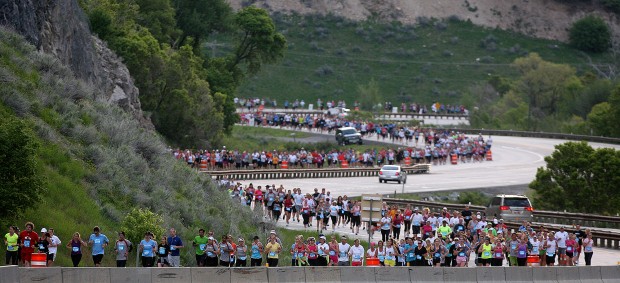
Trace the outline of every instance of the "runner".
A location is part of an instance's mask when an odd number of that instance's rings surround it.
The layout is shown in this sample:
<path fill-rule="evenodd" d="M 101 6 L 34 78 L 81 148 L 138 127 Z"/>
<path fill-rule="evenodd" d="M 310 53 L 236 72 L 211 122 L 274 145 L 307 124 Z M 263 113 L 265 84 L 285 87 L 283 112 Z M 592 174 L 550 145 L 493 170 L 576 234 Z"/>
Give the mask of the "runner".
<path fill-rule="evenodd" d="M 341 243 L 338 244 L 338 266 L 349 266 L 349 251 L 351 246 L 347 243 L 347 237 L 345 236 L 341 236 Z"/>
<path fill-rule="evenodd" d="M 32 222 L 27 222 L 25 225 L 25 230 L 20 233 L 19 239 L 21 244 L 20 256 L 24 267 L 31 267 L 31 256 L 34 251 L 34 247 L 39 240 L 39 237 L 37 233 L 33 231 L 35 227 Z"/>
<path fill-rule="evenodd" d="M 139 248 L 139 252 L 141 255 L 142 267 L 153 267 L 155 262 L 155 256 L 157 248 L 157 243 L 153 239 L 153 234 L 149 231 L 147 231 L 144 236 L 144 239 L 140 241 Z"/>
<path fill-rule="evenodd" d="M 246 267 L 247 265 L 247 247 L 243 238 L 239 238 L 235 253 L 236 259 L 235 267 Z"/>
<path fill-rule="evenodd" d="M 54 228 L 49 228 L 48 231 L 49 235 L 50 243 L 48 250 L 49 250 L 48 260 L 47 265 L 48 263 L 48 267 L 52 267 L 56 257 L 57 251 L 57 247 L 62 243 L 60 239 L 54 234 Z"/>
<path fill-rule="evenodd" d="M 568 240 L 568 234 L 565 230 L 563 226 L 560 229 L 560 231 L 556 232 L 554 237 L 557 243 L 557 250 L 558 260 L 559 266 L 563 266 L 567 265 L 566 249 L 567 245 L 566 244 L 566 240 Z"/>
<path fill-rule="evenodd" d="M 414 251 L 415 257 L 415 262 L 414 266 L 428 266 L 428 262 L 426 259 L 427 254 L 427 250 L 422 241 L 417 241 L 413 244 L 417 246 L 416 247 Z"/>
<path fill-rule="evenodd" d="M 385 261 L 384 259 L 385 266 L 390 266 L 392 267 L 396 265 L 396 256 L 400 255 L 399 254 L 399 251 L 397 247 L 393 245 L 393 241 L 392 239 L 388 239 L 386 243 L 385 252 Z"/>
<path fill-rule="evenodd" d="M 491 261 L 491 266 L 498 266 L 498 267 L 503 265 L 505 246 L 504 246 L 499 238 L 497 238 L 494 245 L 493 246 L 493 257 Z"/>
<path fill-rule="evenodd" d="M 100 233 L 100 229 L 97 225 L 93 229 L 93 234 L 90 235 L 88 243 L 92 248 L 92 256 L 95 267 L 100 267 L 105 252 L 105 248 L 109 243 L 109 239 L 104 234 Z"/>
<path fill-rule="evenodd" d="M 590 266 L 591 265 L 591 261 L 593 254 L 593 246 L 594 242 L 592 238 L 592 233 L 586 230 L 586 236 L 588 238 L 583 239 L 584 258 L 585 260 L 586 266 Z"/>
<path fill-rule="evenodd" d="M 284 206 L 286 221 L 286 226 L 288 226 L 291 218 L 291 214 L 293 213 L 295 203 L 290 194 L 287 194 L 284 202 Z"/>
<path fill-rule="evenodd" d="M 528 247 L 527 242 L 527 237 L 523 236 L 517 248 L 517 258 L 518 266 L 526 266 L 527 260 L 527 251 Z"/>
<path fill-rule="evenodd" d="M 355 239 L 354 241 L 354 245 L 350 248 L 350 250 L 348 254 L 351 258 L 351 266 L 361 266 L 363 265 L 364 253 L 364 247 L 360 245 L 360 243 L 359 239 Z"/>
<path fill-rule="evenodd" d="M 204 243 L 203 255 L 202 257 L 204 262 L 204 266 L 211 267 L 217 267 L 218 265 L 218 255 L 221 253 L 218 245 L 214 237 L 210 236 L 207 239 L 207 241 L 205 245 Z"/>
<path fill-rule="evenodd" d="M 318 261 L 318 266 L 327 266 L 328 264 L 328 256 L 330 248 L 328 244 L 326 242 L 326 238 L 322 233 L 319 237 L 318 252 L 319 256 Z"/>
<path fill-rule="evenodd" d="M 19 236 L 16 232 L 15 229 L 16 230 L 14 226 L 9 226 L 9 230 L 7 234 L 5 234 L 5 243 L 7 246 L 6 254 L 5 259 L 5 264 L 7 265 L 11 264 L 12 265 L 18 265 L 18 248 Z"/>
<path fill-rule="evenodd" d="M 329 266 L 337 266 L 338 264 L 339 249 L 339 245 L 337 241 L 335 236 L 331 236 L 331 240 L 329 244 Z"/>
<path fill-rule="evenodd" d="M 463 267 L 467 266 L 469 256 L 469 246 L 465 244 L 465 239 L 463 238 L 455 238 L 455 241 L 459 240 L 458 241 L 455 248 L 455 253 L 457 261 L 457 266 L 459 267 Z"/>
<path fill-rule="evenodd" d="M 231 261 L 230 252 L 234 251 L 233 247 L 229 241 L 229 239 L 227 235 L 222 235 L 222 239 L 220 243 L 219 244 L 219 254 L 220 258 L 219 261 L 219 265 L 225 267 L 230 267 L 231 265 Z"/>
<path fill-rule="evenodd" d="M 251 260 L 250 265 L 251 267 L 260 266 L 262 265 L 262 261 L 263 247 L 262 243 L 260 241 L 258 236 L 254 236 L 253 241 L 251 248 Z"/>
<path fill-rule="evenodd" d="M 116 259 L 117 267 L 126 267 L 126 262 L 130 253 L 132 249 L 132 243 L 128 240 L 125 237 L 125 233 L 126 232 L 122 231 L 118 234 L 119 239 L 116 241 L 114 249 L 114 253 L 116 254 Z"/>
<path fill-rule="evenodd" d="M 546 251 L 546 265 L 549 266 L 554 266 L 555 260 L 556 251 L 557 243 L 554 237 L 554 233 L 550 232 L 548 235 L 547 239 L 545 242 L 544 247 Z"/>
<path fill-rule="evenodd" d="M 355 232 L 355 235 L 358 235 L 361 223 L 361 202 L 354 201 L 353 206 L 351 210 L 351 218 L 352 232 Z"/>
<path fill-rule="evenodd" d="M 208 237 L 205 237 L 205 230 L 203 229 L 199 229 L 199 235 L 195 237 L 192 243 L 192 246 L 196 248 L 195 253 L 196 260 L 197 266 L 201 266 L 199 267 L 205 266 L 205 251 L 207 244 L 209 240 Z"/>
<path fill-rule="evenodd" d="M 51 244 L 50 234 L 48 232 L 46 228 L 42 228 L 41 233 L 41 237 L 40 235 L 39 240 L 37 243 L 37 249 L 39 253 L 43 253 L 46 254 L 46 267 L 50 260 L 49 247 Z"/>
<path fill-rule="evenodd" d="M 278 266 L 278 262 L 279 254 L 280 253 L 282 249 L 280 244 L 276 241 L 276 237 L 271 237 L 269 242 L 266 246 L 265 249 L 265 253 L 267 256 L 267 267 L 276 267 Z"/>
<path fill-rule="evenodd" d="M 177 233 L 175 228 L 170 228 L 169 233 L 170 231 L 170 235 L 167 240 L 167 241 L 170 246 L 170 252 L 168 261 L 171 268 L 172 267 L 180 267 L 180 249 L 184 247 L 183 243 L 181 238 L 177 236 Z"/>
<path fill-rule="evenodd" d="M 73 265 L 73 267 L 78 267 L 80 262 L 81 262 L 82 256 L 82 247 L 87 247 L 87 245 L 81 238 L 81 237 L 80 233 L 76 232 L 73 235 L 72 240 L 65 246 L 71 250 L 71 257 Z"/>
<path fill-rule="evenodd" d="M 578 245 L 578 241 L 576 241 L 576 237 L 575 234 L 570 234 L 568 240 L 566 240 L 566 249 L 567 265 L 569 266 L 573 266 L 574 264 L 573 257 L 575 256 L 577 249 Z"/>

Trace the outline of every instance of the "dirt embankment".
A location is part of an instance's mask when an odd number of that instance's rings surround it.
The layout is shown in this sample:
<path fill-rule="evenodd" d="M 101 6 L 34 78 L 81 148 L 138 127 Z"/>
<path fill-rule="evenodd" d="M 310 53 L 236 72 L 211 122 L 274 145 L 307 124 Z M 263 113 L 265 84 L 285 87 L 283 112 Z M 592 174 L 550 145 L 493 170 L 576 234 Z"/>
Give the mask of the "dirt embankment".
<path fill-rule="evenodd" d="M 363 20 L 371 17 L 375 17 L 385 20 L 396 20 L 406 23 L 415 23 L 419 17 L 436 18 L 446 18 L 454 16 L 464 20 L 470 20 L 475 24 L 487 27 L 511 30 L 536 37 L 566 41 L 568 37 L 568 30 L 573 22 L 591 13 L 597 14 L 607 21 L 613 32 L 615 44 L 620 42 L 620 21 L 615 14 L 606 12 L 594 4 L 576 4 L 566 5 L 554 0 L 228 0 L 233 8 L 237 9 L 251 4 L 273 11 L 288 13 L 292 11 L 303 14 L 310 14 L 314 13 L 325 14 L 331 13 L 355 20 Z"/>

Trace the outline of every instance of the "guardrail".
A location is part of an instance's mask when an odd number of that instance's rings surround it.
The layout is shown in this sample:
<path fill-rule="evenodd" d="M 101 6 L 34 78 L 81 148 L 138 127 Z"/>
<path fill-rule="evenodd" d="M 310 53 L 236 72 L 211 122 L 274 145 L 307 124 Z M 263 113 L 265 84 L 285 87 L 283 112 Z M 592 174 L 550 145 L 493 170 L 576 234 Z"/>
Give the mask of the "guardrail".
<path fill-rule="evenodd" d="M 614 144 L 620 144 L 620 138 L 616 138 L 597 136 L 580 135 L 559 133 L 537 132 L 522 131 L 504 130 L 497 130 L 475 129 L 451 128 L 447 128 L 444 130 L 450 131 L 461 132 L 461 133 L 477 135 L 477 134 L 497 136 L 505 136 L 528 137 L 540 138 L 559 139 L 568 140 L 585 141 L 605 143 Z"/>
<path fill-rule="evenodd" d="M 205 172 L 217 180 L 227 179 L 238 180 L 271 179 L 315 178 L 330 178 L 353 177 L 369 177 L 378 176 L 379 168 L 369 167 L 362 167 L 358 168 L 335 168 L 313 169 L 272 169 L 266 170 L 262 169 L 240 170 L 210 171 Z M 418 164 L 416 165 L 401 168 L 408 174 L 413 174 L 426 173 L 430 172 L 431 164 Z"/>
<path fill-rule="evenodd" d="M 620 225 L 620 217 L 595 215 L 591 214 L 584 214 L 534 210 L 533 215 L 533 222 L 537 225 L 543 225 L 551 228 L 558 229 L 562 226 L 578 223 L 583 226 L 596 227 L 601 227 L 600 223 L 606 223 L 606 227 L 610 228 L 609 226 L 616 228 Z M 383 200 L 389 204 L 395 204 L 401 206 L 409 204 L 413 207 L 428 207 L 431 211 L 438 212 L 445 207 L 449 210 L 453 210 L 462 211 L 466 205 L 413 200 L 390 198 L 383 198 Z M 596 246 L 618 249 L 620 249 L 620 234 L 614 232 L 592 229 L 593 239 Z M 470 210 L 475 213 L 478 212 L 485 213 L 485 206 L 480 206 L 470 205 Z M 509 228 L 519 229 L 521 223 L 506 223 Z"/>

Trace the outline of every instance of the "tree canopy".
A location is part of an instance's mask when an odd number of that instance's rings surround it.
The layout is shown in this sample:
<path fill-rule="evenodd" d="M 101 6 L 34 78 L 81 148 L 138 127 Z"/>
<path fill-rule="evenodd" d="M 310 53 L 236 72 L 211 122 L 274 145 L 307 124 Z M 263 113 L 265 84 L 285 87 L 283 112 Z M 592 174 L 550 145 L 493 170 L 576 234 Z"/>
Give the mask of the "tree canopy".
<path fill-rule="evenodd" d="M 610 148 L 593 148 L 585 142 L 569 142 L 555 146 L 555 152 L 544 158 L 548 166 L 538 168 L 535 180 L 530 183 L 529 187 L 535 190 L 534 199 L 535 206 L 540 209 L 603 214 L 609 215 L 620 213 L 620 192 L 617 188 L 620 177 L 616 172 L 620 172 L 620 151 Z"/>
<path fill-rule="evenodd" d="M 578 49 L 589 52 L 597 53 L 606 51 L 611 45 L 611 32 L 609 27 L 602 18 L 593 15 L 589 15 L 575 22 L 569 30 L 569 35 L 570 43 Z"/>

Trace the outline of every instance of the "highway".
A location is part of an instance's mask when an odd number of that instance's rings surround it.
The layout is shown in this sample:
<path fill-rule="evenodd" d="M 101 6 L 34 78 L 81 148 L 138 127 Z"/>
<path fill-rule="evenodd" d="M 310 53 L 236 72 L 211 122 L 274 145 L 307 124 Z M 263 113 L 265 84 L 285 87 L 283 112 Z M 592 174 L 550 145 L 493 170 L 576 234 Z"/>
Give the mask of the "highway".
<path fill-rule="evenodd" d="M 334 196 L 346 195 L 351 196 L 358 196 L 369 193 L 392 194 L 396 190 L 399 194 L 403 190 L 408 193 L 462 190 L 476 188 L 512 185 L 521 185 L 525 188 L 535 177 L 536 169 L 545 165 L 544 157 L 552 153 L 555 146 L 567 141 L 554 139 L 530 138 L 494 136 L 492 149 L 493 155 L 493 161 L 486 161 L 479 163 L 470 163 L 454 165 L 449 164 L 433 166 L 430 174 L 423 174 L 409 175 L 405 185 L 394 183 L 379 183 L 377 177 L 305 179 L 256 180 L 248 181 L 256 185 L 283 185 L 286 189 L 301 188 L 303 192 L 313 192 L 314 188 L 320 189 L 325 188 Z M 595 248 L 595 255 L 593 259 L 593 265 L 615 265 L 620 264 L 620 251 L 611 249 Z M 368 234 L 361 230 L 359 235 L 352 234 L 350 229 L 342 227 L 337 227 L 336 232 L 358 238 L 368 240 Z M 293 222 L 287 227 L 281 220 L 278 225 L 289 229 L 304 230 L 303 225 L 297 222 Z M 590 143 L 594 148 L 605 147 L 620 149 L 620 145 Z M 380 239 L 380 234 L 375 233 L 373 241 Z M 580 264 L 584 264 L 582 258 Z"/>

